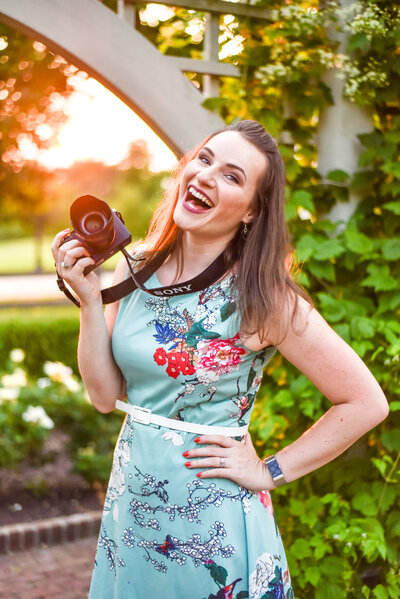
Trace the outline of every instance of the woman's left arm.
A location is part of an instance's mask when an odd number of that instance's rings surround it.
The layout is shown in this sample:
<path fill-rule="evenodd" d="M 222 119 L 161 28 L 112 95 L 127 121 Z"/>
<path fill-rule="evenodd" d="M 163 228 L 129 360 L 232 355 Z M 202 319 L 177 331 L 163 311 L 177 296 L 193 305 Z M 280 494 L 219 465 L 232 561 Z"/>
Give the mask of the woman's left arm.
<path fill-rule="evenodd" d="M 300 305 L 295 319 L 282 342 L 276 345 L 281 354 L 309 378 L 330 401 L 332 405 L 324 415 L 295 441 L 277 453 L 276 458 L 288 483 L 322 466 L 338 456 L 369 430 L 381 422 L 388 415 L 388 404 L 381 388 L 368 368 L 352 349 L 327 323 L 315 309 L 311 309 L 305 300 L 299 299 Z M 258 458 L 248 436 L 244 445 L 228 438 L 202 436 L 199 441 L 208 445 L 189 452 L 188 457 L 216 456 L 209 467 L 216 466 L 220 457 L 224 457 L 226 468 L 201 471 L 201 477 L 226 477 L 252 490 L 273 489 L 274 484 L 264 463 Z M 193 463 L 192 467 L 207 466 L 203 459 Z"/>
<path fill-rule="evenodd" d="M 277 459 L 288 483 L 327 463 L 342 453 L 363 435 L 387 417 L 389 409 L 386 398 L 378 383 L 368 368 L 356 353 L 327 323 L 315 309 L 308 310 L 302 299 L 300 311 L 303 316 L 303 323 L 296 322 L 294 327 L 290 327 L 287 335 L 278 348 L 282 355 L 307 376 L 310 380 L 333 404 L 321 418 L 297 440 L 276 454 Z M 296 329 L 299 324 L 305 328 L 298 335 Z"/>

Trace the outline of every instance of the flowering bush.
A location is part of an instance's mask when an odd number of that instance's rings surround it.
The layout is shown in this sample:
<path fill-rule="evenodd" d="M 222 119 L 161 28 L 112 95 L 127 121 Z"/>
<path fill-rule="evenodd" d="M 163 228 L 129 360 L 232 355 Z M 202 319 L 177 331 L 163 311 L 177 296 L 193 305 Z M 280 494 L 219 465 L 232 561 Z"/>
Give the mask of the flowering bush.
<path fill-rule="evenodd" d="M 55 428 L 63 431 L 69 438 L 68 447 L 75 469 L 90 483 L 98 482 L 105 484 L 108 478 L 112 459 L 112 453 L 121 424 L 121 415 L 113 413 L 105 417 L 92 406 L 82 383 L 73 373 L 72 369 L 59 362 L 46 361 L 43 366 L 43 377 L 36 378 L 30 377 L 23 365 L 25 355 L 22 349 L 14 349 L 10 353 L 5 372 L 0 373 L 0 432 L 2 441 L 0 445 L 0 467 L 15 467 L 23 460 L 28 460 L 36 464 L 49 459 L 43 450 L 47 439 Z"/>

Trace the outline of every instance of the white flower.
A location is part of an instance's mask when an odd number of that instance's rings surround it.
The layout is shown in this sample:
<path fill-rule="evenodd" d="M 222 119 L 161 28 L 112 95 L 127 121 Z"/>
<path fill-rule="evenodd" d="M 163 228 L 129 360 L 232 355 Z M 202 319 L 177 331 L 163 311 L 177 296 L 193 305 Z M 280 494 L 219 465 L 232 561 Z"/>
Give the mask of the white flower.
<path fill-rule="evenodd" d="M 0 388 L 0 403 L 4 401 L 12 401 L 16 399 L 17 399 L 19 392 L 19 388 Z"/>
<path fill-rule="evenodd" d="M 39 425 L 47 429 L 52 429 L 54 426 L 54 422 L 49 417 L 42 406 L 29 406 L 22 416 L 23 420 L 27 422 L 31 422 Z"/>
<path fill-rule="evenodd" d="M 189 384 L 189 383 L 185 385 L 185 394 L 192 394 L 195 388 L 196 387 L 192 384 Z"/>
<path fill-rule="evenodd" d="M 49 378 L 45 377 L 42 377 L 37 380 L 37 386 L 41 389 L 43 389 L 51 385 L 51 382 Z"/>
<path fill-rule="evenodd" d="M 211 330 L 216 323 L 216 316 L 215 314 L 211 314 L 204 320 L 203 325 L 206 330 Z"/>
<path fill-rule="evenodd" d="M 46 375 L 52 380 L 58 382 L 63 382 L 63 379 L 72 375 L 72 369 L 65 365 L 60 362 L 54 362 L 46 361 L 44 365 L 43 369 Z"/>
<path fill-rule="evenodd" d="M 25 357 L 25 353 L 22 349 L 18 348 L 14 349 L 10 352 L 10 357 L 11 361 L 15 363 L 22 363 Z"/>
<path fill-rule="evenodd" d="M 249 498 L 250 497 L 244 497 L 242 501 L 242 503 L 245 514 L 248 514 L 251 510 L 251 502 Z"/>
<path fill-rule="evenodd" d="M 197 378 L 203 385 L 208 387 L 210 383 L 215 382 L 219 380 L 219 374 L 216 372 L 210 370 L 204 369 L 199 369 L 197 370 L 196 371 L 196 376 Z"/>
<path fill-rule="evenodd" d="M 200 320 L 205 317 L 208 313 L 208 310 L 206 306 L 202 304 L 198 304 L 196 308 L 196 310 L 194 314 L 194 319 L 196 322 Z"/>
<path fill-rule="evenodd" d="M 166 440 L 170 440 L 174 446 L 180 446 L 184 444 L 184 441 L 181 436 L 177 432 L 173 431 L 167 431 L 162 434 L 162 438 Z"/>
<path fill-rule="evenodd" d="M 264 553 L 256 560 L 256 569 L 250 574 L 249 581 L 249 595 L 250 599 L 258 599 L 268 590 L 269 582 L 273 579 L 275 567 L 273 556 L 268 553 Z"/>
<path fill-rule="evenodd" d="M 63 381 L 64 385 L 66 386 L 68 390 L 72 392 L 76 392 L 80 391 L 81 388 L 79 383 L 78 382 L 74 377 L 70 376 L 71 377 L 66 377 Z"/>
<path fill-rule="evenodd" d="M 2 386 L 10 388 L 19 388 L 27 384 L 27 379 L 25 371 L 20 368 L 16 368 L 12 374 L 8 375 L 3 375 L 2 379 Z"/>
<path fill-rule="evenodd" d="M 54 362 L 46 361 L 44 365 L 43 369 L 45 373 L 52 381 L 57 382 L 64 384 L 69 391 L 76 392 L 80 391 L 81 387 L 77 380 L 73 376 L 71 368 L 65 365 L 60 362 Z"/>

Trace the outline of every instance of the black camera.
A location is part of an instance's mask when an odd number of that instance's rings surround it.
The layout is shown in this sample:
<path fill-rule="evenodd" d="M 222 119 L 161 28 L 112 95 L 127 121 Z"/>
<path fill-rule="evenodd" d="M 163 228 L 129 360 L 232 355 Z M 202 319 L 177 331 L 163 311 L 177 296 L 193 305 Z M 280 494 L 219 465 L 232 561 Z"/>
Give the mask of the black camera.
<path fill-rule="evenodd" d="M 110 208 L 107 203 L 91 195 L 85 195 L 76 199 L 71 206 L 70 211 L 70 219 L 73 230 L 64 238 L 63 243 L 72 239 L 77 239 L 89 252 L 95 263 L 89 266 L 84 269 L 84 274 L 87 274 L 111 257 L 116 253 L 121 250 L 132 241 L 131 235 L 124 225 L 124 222 L 120 213 L 115 210 Z"/>

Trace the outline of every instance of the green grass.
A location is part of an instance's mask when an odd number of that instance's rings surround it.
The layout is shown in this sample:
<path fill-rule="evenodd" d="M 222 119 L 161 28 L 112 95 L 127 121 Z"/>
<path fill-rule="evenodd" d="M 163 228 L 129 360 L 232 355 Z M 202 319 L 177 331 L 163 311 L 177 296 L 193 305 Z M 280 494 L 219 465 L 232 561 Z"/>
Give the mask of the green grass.
<path fill-rule="evenodd" d="M 0 274 L 29 273 L 33 272 L 35 268 L 35 246 L 33 238 L 25 238 L 2 241 L 0 241 Z M 42 245 L 41 260 L 43 270 L 50 272 L 54 272 L 54 261 L 50 249 L 51 241 L 51 237 L 45 237 Z"/>
<path fill-rule="evenodd" d="M 60 306 L 41 306 L 17 308 L 5 308 L 0 310 L 0 323 L 16 320 L 22 323 L 25 322 L 29 322 L 33 319 L 36 321 L 48 321 L 49 318 L 56 319 L 70 319 L 72 320 L 79 319 L 79 312 L 78 308 L 72 305 Z"/>
<path fill-rule="evenodd" d="M 0 241 L 0 274 L 28 274 L 34 272 L 36 267 L 35 260 L 35 249 L 34 238 L 17 239 Z M 41 255 L 41 265 L 44 272 L 54 273 L 54 260 L 50 248 L 53 238 L 50 236 L 46 236 L 43 241 Z M 119 253 L 106 262 L 107 269 L 114 269 L 121 256 Z"/>

